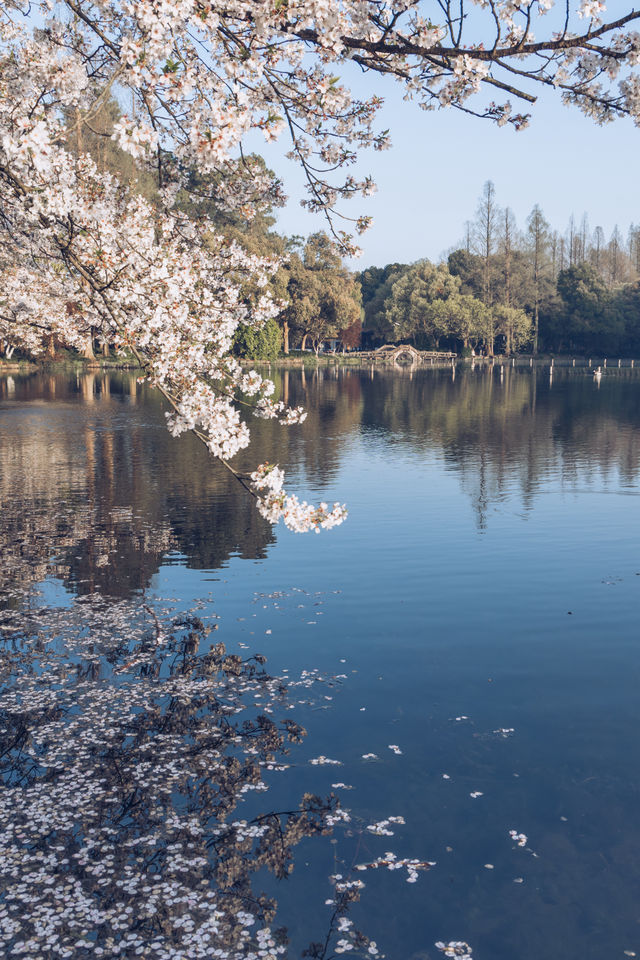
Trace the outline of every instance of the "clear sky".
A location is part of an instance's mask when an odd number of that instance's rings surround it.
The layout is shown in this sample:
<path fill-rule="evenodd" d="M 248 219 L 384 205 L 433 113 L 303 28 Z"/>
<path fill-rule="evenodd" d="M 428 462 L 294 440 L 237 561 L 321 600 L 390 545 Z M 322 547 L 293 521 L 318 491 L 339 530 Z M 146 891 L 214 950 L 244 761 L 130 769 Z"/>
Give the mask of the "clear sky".
<path fill-rule="evenodd" d="M 553 227 L 564 232 L 572 212 L 578 221 L 586 211 L 591 228 L 602 226 L 608 239 L 617 222 L 625 239 L 630 222 L 640 222 L 640 178 L 639 173 L 640 129 L 624 118 L 601 128 L 574 108 L 565 107 L 552 91 L 541 90 L 540 101 L 533 106 L 530 127 L 519 132 L 451 110 L 423 113 L 415 104 L 403 102 L 400 86 L 376 78 L 358 92 L 381 93 L 386 101 L 379 115 L 379 129 L 390 128 L 393 148 L 381 153 L 366 151 L 355 170 L 359 177 L 371 172 L 379 189 L 373 198 L 352 200 L 342 208 L 346 213 L 373 215 L 375 224 L 359 241 L 364 256 L 351 264 L 355 269 L 394 261 L 411 262 L 424 256 L 436 261 L 464 237 L 465 221 L 473 218 L 485 180 L 494 180 L 498 204 L 511 206 L 521 229 L 533 205 L 538 202 Z M 323 228 L 323 218 L 307 214 L 299 205 L 303 182 L 294 165 L 284 159 L 285 142 L 272 148 L 257 140 L 251 145 L 262 153 L 271 167 L 282 177 L 291 200 L 279 216 L 278 229 L 287 233 L 306 233 Z"/>

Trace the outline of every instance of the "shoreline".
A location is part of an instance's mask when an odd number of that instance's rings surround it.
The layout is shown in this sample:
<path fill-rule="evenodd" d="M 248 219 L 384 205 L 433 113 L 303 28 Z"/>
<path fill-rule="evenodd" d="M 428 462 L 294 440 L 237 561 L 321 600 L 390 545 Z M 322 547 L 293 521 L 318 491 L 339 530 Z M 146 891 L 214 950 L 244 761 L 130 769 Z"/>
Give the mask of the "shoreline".
<path fill-rule="evenodd" d="M 140 370 L 139 364 L 124 359 L 120 360 L 110 358 L 90 360 L 82 358 L 74 359 L 66 358 L 41 360 L 29 360 L 7 361 L 0 358 L 0 375 L 4 374 L 46 372 L 73 371 L 82 372 Z"/>
<path fill-rule="evenodd" d="M 288 368 L 351 367 L 355 369 L 367 369 L 371 368 L 405 370 L 430 369 L 447 369 L 453 366 L 469 366 L 476 365 L 506 367 L 549 367 L 585 369 L 640 369 L 640 359 L 620 357 L 593 357 L 541 354 L 534 356 L 525 354 L 514 356 L 497 355 L 490 357 L 458 357 L 447 359 L 434 359 L 413 364 L 397 364 L 385 357 L 373 358 L 352 353 L 329 355 L 283 355 L 273 360 L 238 358 L 241 365 L 247 367 L 272 368 Z M 0 358 L 0 375 L 29 374 L 40 372 L 75 372 L 79 373 L 121 371 L 137 371 L 141 369 L 138 363 L 127 359 L 107 358 L 86 359 L 62 357 L 58 359 L 8 361 Z"/>

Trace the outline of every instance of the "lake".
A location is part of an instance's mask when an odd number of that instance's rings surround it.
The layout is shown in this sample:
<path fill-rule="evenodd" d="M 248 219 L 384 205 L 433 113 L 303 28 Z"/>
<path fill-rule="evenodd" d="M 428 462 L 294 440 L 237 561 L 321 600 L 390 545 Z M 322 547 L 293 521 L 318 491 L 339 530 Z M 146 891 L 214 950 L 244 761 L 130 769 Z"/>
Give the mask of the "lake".
<path fill-rule="evenodd" d="M 285 469 L 291 490 L 311 500 L 346 501 L 350 514 L 343 526 L 319 536 L 297 535 L 264 523 L 241 487 L 192 437 L 170 438 L 160 398 L 130 372 L 0 377 L 0 567 L 4 695 L 0 700 L 7 793 L 0 810 L 5 898 L 0 913 L 7 956 L 275 957 L 278 945 L 247 946 L 259 924 L 241 917 L 262 911 L 271 928 L 287 926 L 292 958 L 314 941 L 318 958 L 352 950 L 351 920 L 392 960 L 434 960 L 444 955 L 435 943 L 467 942 L 475 960 L 599 960 L 640 954 L 640 912 L 638 904 L 640 663 L 640 374 L 628 369 L 606 371 L 599 384 L 588 370 L 470 366 L 410 372 L 338 367 L 272 369 L 278 397 L 309 410 L 304 425 L 287 428 L 254 419 L 251 447 L 236 460 L 242 469 L 270 459 Z M 286 691 L 230 668 L 222 714 L 218 692 L 190 711 L 191 687 L 159 689 L 160 681 L 177 682 L 176 661 L 210 648 L 214 638 L 239 660 L 263 653 L 271 676 L 296 679 Z M 324 797 L 333 792 L 351 815 L 328 836 L 315 835 L 311 821 L 253 840 L 235 835 L 232 856 L 216 823 L 293 810 L 305 792 Z M 133 915 L 167 877 L 186 889 L 223 887 L 243 929 L 193 934 L 194 896 L 154 892 L 155 934 Z M 207 739 L 203 716 L 214 716 L 218 739 L 205 756 L 247 788 L 232 803 L 201 763 L 177 773 L 171 765 Z M 250 759 L 221 759 L 223 735 L 236 750 L 241 738 L 226 728 L 239 700 L 250 700 L 263 784 Z M 257 721 L 261 703 L 307 729 L 285 757 Z M 167 834 L 173 811 L 192 818 L 193 838 L 214 831 L 187 867 L 166 852 L 188 847 L 184 824 Z M 163 619 L 195 611 L 202 621 L 189 640 L 161 641 Z M 360 899 L 332 924 L 337 876 L 364 881 Z M 134 782 L 143 768 L 158 780 L 151 801 L 143 783 L 113 797 L 117 755 Z M 58 921 L 65 900 L 86 899 L 81 917 Z M 55 808 L 70 795 L 85 812 L 56 820 Z M 181 721 L 167 724 L 167 702 L 182 702 Z M 290 844 L 293 870 L 272 851 Z M 387 852 L 420 865 L 394 869 Z M 147 886 L 133 876 L 143 860 Z M 21 922 L 31 903 L 38 921 Z M 120 734 L 108 730 L 110 709 Z M 218 856 L 215 877 L 205 863 Z M 171 736 L 171 758 L 160 744 Z"/>

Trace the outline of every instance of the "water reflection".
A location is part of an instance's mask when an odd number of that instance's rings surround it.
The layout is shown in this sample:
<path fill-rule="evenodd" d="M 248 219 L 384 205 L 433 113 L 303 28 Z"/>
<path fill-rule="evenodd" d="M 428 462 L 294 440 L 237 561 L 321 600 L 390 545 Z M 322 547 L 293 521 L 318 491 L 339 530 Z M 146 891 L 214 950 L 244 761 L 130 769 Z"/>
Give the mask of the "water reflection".
<path fill-rule="evenodd" d="M 123 597 L 145 588 L 163 560 L 174 551 L 186 559 L 187 566 L 219 570 L 233 556 L 263 559 L 275 536 L 234 480 L 211 459 L 192 436 L 175 440 L 165 431 L 162 401 L 129 373 L 0 377 L 0 501 L 2 508 L 0 587 L 5 592 L 11 583 L 37 583 L 52 573 L 78 594 L 100 593 Z M 542 485 L 551 480 L 575 486 L 614 476 L 623 485 L 633 484 L 640 470 L 636 371 L 608 373 L 599 392 L 589 372 L 558 370 L 552 380 L 546 370 L 533 371 L 509 367 L 394 372 L 337 367 L 272 371 L 280 397 L 295 405 L 303 403 L 309 414 L 304 426 L 287 430 L 269 422 L 253 422 L 253 446 L 238 462 L 242 468 L 276 457 L 305 491 L 321 496 L 345 460 L 348 439 L 359 436 L 375 448 L 386 448 L 390 456 L 435 452 L 458 477 L 473 505 L 479 529 L 485 529 L 490 506 L 517 492 L 523 509 L 529 509 Z"/>
<path fill-rule="evenodd" d="M 633 370 L 608 379 L 605 392 L 597 396 L 592 377 L 582 372 L 557 371 L 552 385 L 545 370 L 537 373 L 506 367 L 493 368 L 484 366 L 461 372 L 454 378 L 449 371 L 433 371 L 410 378 L 376 372 L 374 379 L 362 378 L 364 404 L 363 427 L 373 432 L 383 431 L 385 440 L 419 451 L 434 450 L 457 472 L 473 504 L 480 528 L 485 526 L 489 506 L 518 491 L 522 506 L 527 510 L 541 485 L 551 479 L 567 484 L 587 483 L 595 476 L 617 475 L 622 483 L 633 483 L 640 470 L 639 414 L 636 397 L 638 381 Z"/>
<path fill-rule="evenodd" d="M 100 593 L 121 597 L 147 586 L 163 558 L 173 550 L 188 555 L 190 565 L 215 569 L 224 565 L 232 553 L 260 558 L 274 535 L 241 493 L 191 437 L 175 442 L 164 429 L 162 404 L 154 394 L 138 384 L 134 375 L 111 374 L 74 377 L 36 377 L 16 379 L 11 392 L 6 381 L 0 381 L 0 396 L 11 400 L 1 408 L 0 473 L 0 501 L 3 515 L 0 588 L 6 590 L 11 583 L 39 582 L 52 572 L 78 594 Z"/>
<path fill-rule="evenodd" d="M 210 629 L 195 615 L 171 618 L 145 605 L 95 599 L 63 609 L 34 608 L 0 615 L 0 775 L 4 781 L 0 804 L 0 942 L 7 954 L 31 958 L 144 957 L 159 960 L 219 957 L 229 960 L 274 959 L 286 952 L 286 931 L 273 929 L 277 903 L 253 887 L 256 873 L 267 870 L 281 880 L 293 870 L 292 850 L 304 838 L 328 833 L 339 816 L 336 799 L 305 795 L 295 808 L 280 812 L 262 808 L 258 799 L 268 788 L 267 780 L 287 769 L 288 744 L 300 742 L 305 731 L 288 715 L 290 688 L 299 696 L 317 683 L 316 678 L 287 681 L 266 674 L 261 656 L 242 658 L 207 640 Z M 339 921 L 349 909 L 346 902 L 324 932 L 324 958 L 340 939 L 367 949 L 368 938 L 339 930 Z M 243 818 L 230 819 L 241 803 Z"/>
<path fill-rule="evenodd" d="M 354 508 L 349 524 L 327 537 L 291 538 L 279 545 L 238 486 L 191 439 L 169 437 L 160 400 L 128 374 L 0 379 L 1 578 L 5 598 L 2 668 L 7 689 L 0 724 L 13 817 L 7 842 L 17 923 L 31 890 L 43 901 L 42 923 L 65 944 L 90 895 L 105 924 L 88 948 L 81 926 L 75 955 L 139 955 L 125 936 L 157 937 L 167 956 L 186 942 L 184 932 L 208 933 L 201 891 L 223 888 L 236 917 L 254 896 L 261 912 L 249 935 L 269 920 L 272 896 L 298 955 L 321 930 L 328 874 L 386 858 L 390 842 L 398 856 L 438 862 L 414 887 L 383 868 L 366 872 L 365 927 L 396 958 L 439 958 L 434 941 L 469 940 L 479 960 L 559 960 L 571 951 L 592 960 L 638 948 L 634 849 L 639 783 L 633 760 L 638 721 L 637 546 L 633 525 L 639 472 L 638 375 L 626 370 L 603 374 L 599 389 L 591 373 L 491 367 L 392 372 L 343 368 L 274 371 L 278 393 L 310 410 L 306 424 L 290 431 L 257 420 L 245 464 L 277 456 L 303 494 L 343 494 Z M 346 782 L 356 814 L 338 848 L 305 843 L 296 882 L 277 892 L 261 865 L 289 868 L 257 835 L 203 848 L 221 824 L 206 812 L 224 810 L 224 787 L 237 770 L 245 820 L 266 815 L 254 775 L 272 776 L 234 722 L 258 719 L 249 702 L 259 692 L 267 721 L 295 717 L 311 730 L 310 754 L 342 762 L 340 769 L 302 763 L 272 784 L 272 805 L 299 815 L 298 798 Z M 229 584 L 214 586 L 224 639 L 244 657 L 268 647 L 271 661 L 298 673 L 303 665 L 349 676 L 338 697 L 321 696 L 312 707 L 274 702 L 269 681 L 228 671 L 220 657 L 212 675 L 188 645 L 192 627 L 158 631 L 153 615 L 130 599 L 102 604 L 95 590 L 127 599 L 165 565 L 155 589 L 202 596 L 206 574 L 180 575 L 179 567 L 211 569 L 271 553 L 269 565 L 236 564 Z M 52 572 L 81 597 L 66 611 L 36 613 L 20 589 Z M 373 826 L 392 815 L 407 820 L 395 839 L 353 829 L 359 815 Z M 223 917 L 218 942 L 225 951 L 243 931 Z M 88 858 L 80 827 L 96 832 L 102 848 Z M 146 915 L 143 895 L 159 892 L 159 921 Z M 261 751 L 274 731 L 268 724 L 250 728 Z M 141 922 L 134 931 L 121 914 L 129 899 Z M 76 892 L 80 906 L 68 913 L 55 897 Z M 41 833 L 41 810 L 54 817 L 56 835 Z M 27 925 L 12 931 L 23 945 L 39 933 Z M 511 842 L 510 829 L 527 832 L 530 850 Z M 49 897 L 46 855 L 59 869 Z M 52 950 L 29 946 L 23 955 L 49 957 Z M 157 767 L 166 781 L 143 778 Z M 160 886 L 168 875 L 178 896 Z M 470 502 L 481 537 L 468 520 Z"/>

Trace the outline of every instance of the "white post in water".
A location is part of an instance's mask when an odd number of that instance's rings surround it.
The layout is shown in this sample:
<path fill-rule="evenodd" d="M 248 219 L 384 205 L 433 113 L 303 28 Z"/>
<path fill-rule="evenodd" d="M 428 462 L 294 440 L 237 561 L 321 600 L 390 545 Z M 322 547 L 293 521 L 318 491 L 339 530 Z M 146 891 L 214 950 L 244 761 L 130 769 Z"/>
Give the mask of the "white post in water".
<path fill-rule="evenodd" d="M 531 357 L 530 359 L 530 367 L 532 367 L 533 363 L 533 361 Z"/>
<path fill-rule="evenodd" d="M 592 361 L 590 357 L 588 363 L 589 368 L 591 368 L 592 364 Z"/>
<path fill-rule="evenodd" d="M 604 358 L 603 365 L 605 369 L 607 366 L 607 358 Z"/>
<path fill-rule="evenodd" d="M 575 357 L 572 361 L 572 366 L 575 367 Z"/>
<path fill-rule="evenodd" d="M 634 366 L 634 361 L 632 358 L 631 363 L 631 367 L 633 370 Z"/>
<path fill-rule="evenodd" d="M 621 366 L 621 359 L 619 359 L 618 362 L 618 368 L 622 367 Z"/>

